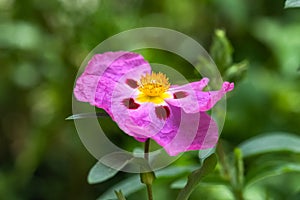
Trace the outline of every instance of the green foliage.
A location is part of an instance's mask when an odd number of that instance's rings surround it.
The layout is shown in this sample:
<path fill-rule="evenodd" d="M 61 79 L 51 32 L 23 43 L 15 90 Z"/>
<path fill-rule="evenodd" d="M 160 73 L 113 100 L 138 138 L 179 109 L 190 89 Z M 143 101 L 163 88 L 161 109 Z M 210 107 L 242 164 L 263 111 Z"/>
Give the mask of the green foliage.
<path fill-rule="evenodd" d="M 187 200 L 192 192 L 199 183 L 205 176 L 213 171 L 217 163 L 217 158 L 215 154 L 212 154 L 212 155 L 205 159 L 201 167 L 201 168 L 198 169 L 194 171 L 189 175 L 188 180 L 186 185 L 180 192 L 177 198 L 177 200 Z"/>
<path fill-rule="evenodd" d="M 100 183 L 107 180 L 108 179 L 116 175 L 118 171 L 122 169 L 125 165 L 126 167 L 127 162 L 124 162 L 122 166 L 121 164 L 119 167 L 119 169 L 114 169 L 103 164 L 99 161 L 92 167 L 92 168 L 89 173 L 88 178 L 88 182 L 91 184 Z"/>
<path fill-rule="evenodd" d="M 245 177 L 248 185 L 260 181 L 269 177 L 281 175 L 287 173 L 295 172 L 299 172 L 299 162 L 300 154 L 299 147 L 300 137 L 289 133 L 280 133 L 276 133 L 262 134 L 263 135 L 252 138 L 240 145 L 240 147 L 244 153 L 244 159 L 246 159 L 248 167 L 247 172 Z"/>
<path fill-rule="evenodd" d="M 289 133 L 277 132 L 273 132 L 275 133 L 264 134 L 250 139 L 242 143 L 239 147 L 242 151 L 243 153 L 243 157 L 247 157 L 252 156 L 259 154 L 274 152 L 283 151 L 289 151 L 293 153 L 300 153 L 300 137 L 293 135 Z"/>
<path fill-rule="evenodd" d="M 259 185 L 259 188 L 263 188 L 266 190 L 265 186 L 261 185 L 262 182 L 276 176 L 282 176 L 289 173 L 299 173 L 299 160 L 300 156 L 299 147 L 299 136 L 288 133 L 277 132 L 275 133 L 263 134 L 247 140 L 242 143 L 232 153 L 222 154 L 219 147 L 218 153 L 221 167 L 220 168 L 221 176 L 225 181 L 223 184 L 228 186 L 231 190 L 235 199 L 240 199 L 249 198 L 250 190 Z M 217 179 L 207 179 L 206 181 L 210 182 Z M 233 158 L 230 159 L 231 155 L 229 154 L 233 154 Z M 253 196 L 249 199 L 256 199 Z"/>
<path fill-rule="evenodd" d="M 85 113 L 75 114 L 66 118 L 66 120 L 74 120 L 78 119 L 91 118 L 95 118 L 108 117 L 110 116 L 106 113 L 99 112 L 95 113 Z"/>
<path fill-rule="evenodd" d="M 237 82 L 236 81 L 241 79 L 245 77 L 248 67 L 249 64 L 247 60 L 240 61 L 242 62 L 232 64 L 224 73 L 224 79 Z"/>
<path fill-rule="evenodd" d="M 216 64 L 220 70 L 224 70 L 232 64 L 232 60 L 233 48 L 231 44 L 227 38 L 224 30 L 216 30 L 210 50 L 211 56 Z"/>
<path fill-rule="evenodd" d="M 105 200 L 114 198 L 114 191 L 122 191 L 122 195 L 123 193 L 126 197 L 127 196 L 144 188 L 144 186 L 140 181 L 140 179 L 138 175 L 135 175 L 133 176 L 122 181 L 121 181 L 112 187 L 110 188 L 100 196 L 97 200 Z"/>
<path fill-rule="evenodd" d="M 231 43 L 227 37 L 225 31 L 223 30 L 217 29 L 215 32 L 212 43 L 210 49 L 210 54 L 218 68 L 223 75 L 225 80 L 232 81 L 236 81 L 242 79 L 245 75 L 246 72 L 248 68 L 248 61 L 246 60 L 242 61 L 238 63 L 233 63 L 233 48 Z"/>
<path fill-rule="evenodd" d="M 135 192 L 136 192 L 144 188 L 144 186 L 141 182 L 140 178 L 137 174 L 133 176 L 128 178 L 118 183 L 107 190 L 104 194 L 99 197 L 99 200 L 103 200 L 112 198 L 113 196 L 113 192 L 116 191 L 122 191 L 122 193 L 126 196 L 128 196 Z M 163 178 L 168 178 L 179 177 L 188 173 L 192 172 L 195 168 L 195 166 L 171 166 L 173 167 L 168 167 L 164 169 L 156 171 L 155 175 L 158 179 Z M 95 176 L 101 176 L 102 172 L 98 171 L 94 171 L 99 173 Z"/>
<path fill-rule="evenodd" d="M 286 0 L 284 8 L 291 8 L 300 7 L 300 1 L 298 0 Z"/>
<path fill-rule="evenodd" d="M 247 183 L 248 184 L 252 184 L 258 181 L 274 176 L 282 175 L 282 174 L 294 172 L 300 172 L 300 164 L 295 162 L 280 160 L 265 160 L 265 163 L 261 165 L 255 165 L 255 167 L 250 167 L 250 168 L 246 177 Z"/>

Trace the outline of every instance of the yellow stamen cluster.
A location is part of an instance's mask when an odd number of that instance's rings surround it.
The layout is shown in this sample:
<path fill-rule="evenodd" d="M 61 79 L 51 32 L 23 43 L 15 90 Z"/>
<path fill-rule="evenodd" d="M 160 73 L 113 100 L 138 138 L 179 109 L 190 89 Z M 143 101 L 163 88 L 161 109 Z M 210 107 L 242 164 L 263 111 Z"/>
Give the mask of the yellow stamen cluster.
<path fill-rule="evenodd" d="M 155 104 L 159 104 L 163 103 L 165 98 L 169 98 L 172 96 L 167 92 L 168 88 L 169 90 L 170 84 L 167 77 L 163 74 L 159 72 L 159 73 L 152 72 L 151 74 L 145 74 L 147 75 L 141 77 L 140 81 L 138 83 L 138 89 L 140 92 L 136 99 L 139 102 L 151 102 Z"/>
<path fill-rule="evenodd" d="M 151 74 L 147 74 L 144 76 L 142 76 L 138 84 L 139 85 L 138 89 L 143 93 L 148 96 L 153 97 L 159 96 L 161 95 L 169 89 L 170 85 L 169 81 L 165 74 L 164 74 L 160 72 L 158 73 L 152 72 Z"/>

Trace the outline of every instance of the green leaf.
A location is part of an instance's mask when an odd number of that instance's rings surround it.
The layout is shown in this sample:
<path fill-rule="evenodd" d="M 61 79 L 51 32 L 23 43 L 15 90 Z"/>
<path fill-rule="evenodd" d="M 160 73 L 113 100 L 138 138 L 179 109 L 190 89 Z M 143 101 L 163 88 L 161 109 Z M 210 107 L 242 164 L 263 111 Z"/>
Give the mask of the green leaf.
<path fill-rule="evenodd" d="M 206 159 L 208 157 L 213 153 L 215 152 L 215 148 L 211 148 L 209 149 L 199 150 L 198 152 L 198 156 L 201 161 Z"/>
<path fill-rule="evenodd" d="M 231 44 L 227 38 L 224 30 L 217 29 L 215 32 L 215 36 L 214 36 L 212 44 L 210 50 L 210 54 L 213 59 L 218 67 L 219 68 L 223 71 L 232 64 L 232 59 L 233 49 Z"/>
<path fill-rule="evenodd" d="M 242 150 L 243 158 L 255 155 L 260 154 L 277 151 L 289 151 L 297 153 L 300 153 L 300 137 L 298 136 L 287 133 L 281 132 L 275 132 L 277 133 L 273 133 L 261 135 L 250 139 L 239 145 L 239 148 Z"/>
<path fill-rule="evenodd" d="M 102 182 L 107 180 L 117 174 L 117 172 L 125 166 L 128 162 L 125 162 L 118 167 L 120 168 L 115 169 L 107 166 L 103 164 L 99 161 L 91 168 L 91 169 L 88 175 L 88 183 L 93 184 Z"/>
<path fill-rule="evenodd" d="M 85 118 L 99 118 L 104 117 L 108 117 L 110 116 L 106 113 L 102 113 L 98 112 L 96 113 L 85 113 L 75 114 L 66 118 L 66 120 L 84 119 Z"/>
<path fill-rule="evenodd" d="M 140 179 L 139 175 L 135 175 L 122 181 L 115 185 L 109 189 L 98 198 L 97 200 L 104 200 L 113 199 L 115 198 L 115 194 L 114 191 L 118 191 L 122 190 L 122 193 L 126 196 L 138 191 L 145 187 L 140 181 Z"/>
<path fill-rule="evenodd" d="M 202 166 L 198 169 L 194 171 L 189 175 L 187 183 L 183 189 L 180 192 L 177 198 L 177 200 L 187 200 L 192 192 L 196 187 L 201 180 L 208 174 L 213 171 L 217 163 L 217 158 L 215 154 L 213 154 L 206 159 L 205 160 Z"/>
<path fill-rule="evenodd" d="M 249 171 L 246 176 L 246 184 L 248 185 L 261 180 L 269 177 L 281 175 L 285 173 L 294 172 L 300 172 L 300 164 L 298 163 L 282 161 L 274 160 L 273 161 L 269 161 L 265 163 L 264 163 L 260 166 L 252 167 Z"/>
<path fill-rule="evenodd" d="M 162 178 L 166 177 L 168 178 L 173 177 L 177 177 L 184 174 L 189 173 L 196 169 L 196 166 L 173 166 L 171 167 L 170 167 L 160 170 L 156 172 L 155 173 L 157 178 Z"/>
<path fill-rule="evenodd" d="M 185 178 L 181 178 L 177 180 L 173 182 L 172 181 L 170 188 L 175 189 L 180 189 L 184 188 L 187 183 L 187 179 Z"/>
<path fill-rule="evenodd" d="M 203 178 L 202 182 L 206 184 L 217 185 L 228 185 L 229 183 L 229 182 L 220 176 L 219 172 L 217 173 L 211 173 L 207 175 L 207 176 Z M 183 189 L 187 182 L 187 178 L 185 177 L 182 178 L 180 178 L 171 183 L 171 186 L 169 186 L 173 189 Z"/>
<path fill-rule="evenodd" d="M 300 0 L 286 0 L 284 8 L 291 8 L 300 7 Z"/>
<path fill-rule="evenodd" d="M 245 75 L 247 71 L 248 67 L 248 61 L 246 60 L 244 60 L 238 63 L 234 64 L 227 69 L 224 74 L 224 80 L 231 81 L 235 82 L 243 78 Z"/>

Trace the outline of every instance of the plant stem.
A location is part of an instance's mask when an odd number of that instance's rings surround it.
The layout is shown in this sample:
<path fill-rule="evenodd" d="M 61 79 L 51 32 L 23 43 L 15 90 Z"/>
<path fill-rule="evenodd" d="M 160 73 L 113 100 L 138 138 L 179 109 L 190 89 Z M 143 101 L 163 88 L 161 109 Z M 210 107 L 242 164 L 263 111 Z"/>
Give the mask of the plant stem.
<path fill-rule="evenodd" d="M 145 184 L 147 189 L 148 199 L 149 200 L 153 200 L 152 189 L 152 183 L 155 178 L 154 172 L 152 171 L 148 172 L 141 172 L 140 176 L 141 178 L 141 182 Z M 149 151 L 150 143 L 150 139 L 147 139 L 145 143 L 144 150 L 144 157 L 147 163 L 149 160 Z"/>
<path fill-rule="evenodd" d="M 239 149 L 235 149 L 234 152 L 234 157 L 233 161 L 228 161 L 228 159 L 221 143 L 219 142 L 217 147 L 216 152 L 219 158 L 222 177 L 229 182 L 231 186 L 231 190 L 235 198 L 235 200 L 244 200 L 243 193 L 243 185 L 244 179 L 243 181 L 244 175 L 243 162 L 241 153 L 242 153 Z"/>
<path fill-rule="evenodd" d="M 244 200 L 243 194 L 244 180 L 244 167 L 242 155 L 242 151 L 238 148 L 234 149 L 234 161 L 235 175 L 234 188 L 233 186 L 235 197 L 238 200 Z"/>
<path fill-rule="evenodd" d="M 233 191 L 235 199 L 238 200 L 244 200 L 243 194 L 242 190 L 235 190 L 237 191 Z"/>
<path fill-rule="evenodd" d="M 221 169 L 222 176 L 227 180 L 230 181 L 230 173 L 228 161 L 227 161 L 224 149 L 222 144 L 220 140 L 217 145 L 216 152 L 216 153 L 218 156 Z"/>
<path fill-rule="evenodd" d="M 147 162 L 149 161 L 149 153 L 150 143 L 150 139 L 147 139 L 145 143 L 144 150 L 144 157 Z M 152 189 L 152 184 L 146 184 L 147 189 L 148 197 L 149 200 L 153 200 Z"/>
<path fill-rule="evenodd" d="M 144 150 L 144 157 L 146 161 L 149 161 L 149 153 L 150 143 L 150 139 L 147 139 L 145 143 Z"/>
<path fill-rule="evenodd" d="M 153 200 L 152 189 L 152 185 L 150 184 L 146 184 L 148 197 L 148 200 Z"/>

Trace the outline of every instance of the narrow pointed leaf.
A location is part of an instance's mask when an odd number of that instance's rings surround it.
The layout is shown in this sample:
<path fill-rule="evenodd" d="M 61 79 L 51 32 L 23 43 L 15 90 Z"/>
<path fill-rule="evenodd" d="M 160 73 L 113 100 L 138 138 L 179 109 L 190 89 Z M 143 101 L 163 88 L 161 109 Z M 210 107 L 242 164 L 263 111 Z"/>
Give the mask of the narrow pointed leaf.
<path fill-rule="evenodd" d="M 84 119 L 85 118 L 99 118 L 104 117 L 108 117 L 110 116 L 106 113 L 102 113 L 98 112 L 99 113 L 85 113 L 75 114 L 66 118 L 66 120 Z"/>
<path fill-rule="evenodd" d="M 88 183 L 93 184 L 102 182 L 107 180 L 117 174 L 119 170 L 123 168 L 128 162 L 125 162 L 121 165 L 120 165 L 119 169 L 117 169 L 111 168 L 103 164 L 99 161 L 91 168 L 91 169 L 88 175 Z"/>
<path fill-rule="evenodd" d="M 196 187 L 201 180 L 208 174 L 213 171 L 217 163 L 217 158 L 215 154 L 213 154 L 206 159 L 205 160 L 202 166 L 197 170 L 196 170 L 189 175 L 187 183 L 183 189 L 180 192 L 177 198 L 177 200 L 188 200 L 189 197 L 192 192 Z"/>
<path fill-rule="evenodd" d="M 272 162 L 268 162 L 263 165 L 258 167 L 254 167 L 250 169 L 248 174 L 246 176 L 246 183 L 247 185 L 252 184 L 258 181 L 262 180 L 266 178 L 280 175 L 291 172 L 295 172 L 300 173 L 300 164 L 298 163 L 290 162 L 278 161 L 276 160 Z"/>
<path fill-rule="evenodd" d="M 229 67 L 224 73 L 224 79 L 228 81 L 231 81 L 236 82 L 244 77 L 245 77 L 246 73 L 248 69 L 248 64 L 249 64 L 247 60 L 243 60 L 243 61 L 234 64 Z"/>
<path fill-rule="evenodd" d="M 233 48 L 230 42 L 226 36 L 226 34 L 224 30 L 218 29 L 215 32 L 215 33 L 212 44 L 210 50 L 210 54 L 218 67 L 223 71 L 225 71 L 227 67 L 228 67 L 232 64 L 232 60 Z"/>
<path fill-rule="evenodd" d="M 298 136 L 287 133 L 281 132 L 276 132 L 274 133 L 266 134 L 255 137 L 250 139 L 239 145 L 239 147 L 242 151 L 243 158 L 255 155 L 260 154 L 271 152 L 288 151 L 296 153 L 300 153 L 300 137 Z"/>

